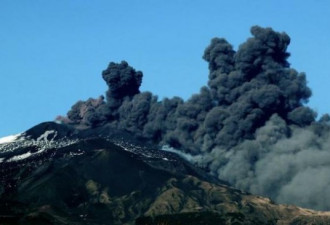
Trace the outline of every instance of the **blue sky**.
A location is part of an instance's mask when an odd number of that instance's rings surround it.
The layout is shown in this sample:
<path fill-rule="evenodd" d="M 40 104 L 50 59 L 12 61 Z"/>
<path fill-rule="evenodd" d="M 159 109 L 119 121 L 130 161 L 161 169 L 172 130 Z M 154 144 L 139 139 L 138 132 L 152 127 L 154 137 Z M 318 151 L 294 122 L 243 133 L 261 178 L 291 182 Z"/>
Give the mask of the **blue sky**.
<path fill-rule="evenodd" d="M 224 37 L 236 48 L 250 36 L 249 27 L 256 25 L 271 27 L 275 30 L 288 33 L 291 38 L 291 44 L 289 48 L 291 66 L 300 72 L 305 72 L 314 95 L 308 104 L 320 114 L 330 112 L 329 98 L 330 70 L 330 2 L 325 0 L 275 0 L 226 0 L 186 0 L 166 1 L 144 0 L 95 0 L 91 1 L 73 0 L 0 0 L 0 7 L 0 137 L 24 131 L 32 126 L 44 121 L 52 120 L 58 115 L 64 115 L 76 101 L 103 95 L 107 88 L 101 77 L 101 71 L 106 68 L 110 61 L 118 62 L 125 60 L 136 69 L 143 71 L 144 77 L 141 89 L 151 91 L 161 98 L 165 97 L 180 96 L 186 99 L 207 82 L 208 71 L 206 62 L 202 58 L 204 50 L 213 37 Z"/>

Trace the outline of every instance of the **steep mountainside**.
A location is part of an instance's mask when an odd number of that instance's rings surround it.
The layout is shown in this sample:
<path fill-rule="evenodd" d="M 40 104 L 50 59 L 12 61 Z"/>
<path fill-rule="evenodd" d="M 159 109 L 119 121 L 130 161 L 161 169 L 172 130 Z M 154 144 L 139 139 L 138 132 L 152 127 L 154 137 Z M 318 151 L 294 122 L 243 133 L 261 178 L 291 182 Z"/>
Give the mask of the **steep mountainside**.
<path fill-rule="evenodd" d="M 139 225 L 164 224 L 313 224 L 330 224 L 330 213 L 313 211 L 292 206 L 278 205 L 266 198 L 251 195 L 229 187 L 225 182 L 219 181 L 172 153 L 166 152 L 150 146 L 142 146 L 141 141 L 130 139 L 128 134 L 111 138 L 99 137 L 99 134 L 92 136 L 90 131 L 77 131 L 67 126 L 54 123 L 43 123 L 18 136 L 14 141 L 0 144 L 0 224 L 135 224 Z"/>

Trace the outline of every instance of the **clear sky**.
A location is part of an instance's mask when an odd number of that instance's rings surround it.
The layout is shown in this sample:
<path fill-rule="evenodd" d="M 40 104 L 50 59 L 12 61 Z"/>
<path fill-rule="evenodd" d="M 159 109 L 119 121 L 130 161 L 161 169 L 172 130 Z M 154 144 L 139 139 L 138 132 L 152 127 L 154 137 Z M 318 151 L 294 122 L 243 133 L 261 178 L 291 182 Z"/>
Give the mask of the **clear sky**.
<path fill-rule="evenodd" d="M 289 48 L 291 66 L 300 72 L 306 72 L 309 86 L 314 92 L 308 105 L 321 114 L 330 112 L 330 91 L 328 87 L 330 82 L 330 1 L 324 0 L 177 0 L 162 1 L 148 0 L 6 0 L 0 0 L 0 137 L 24 131 L 32 126 L 44 121 L 52 120 L 58 115 L 64 115 L 77 100 L 85 100 L 90 97 L 97 97 L 103 94 L 107 89 L 100 72 L 106 68 L 110 61 L 118 62 L 125 60 L 136 69 L 144 72 L 142 90 L 150 90 L 161 98 L 165 97 L 180 96 L 186 99 L 193 93 L 198 92 L 200 87 L 206 84 L 208 73 L 207 64 L 202 58 L 204 50 L 213 37 L 224 37 L 236 48 L 250 36 L 249 28 L 254 25 L 270 27 L 277 31 L 286 32 L 291 38 L 291 44 Z"/>

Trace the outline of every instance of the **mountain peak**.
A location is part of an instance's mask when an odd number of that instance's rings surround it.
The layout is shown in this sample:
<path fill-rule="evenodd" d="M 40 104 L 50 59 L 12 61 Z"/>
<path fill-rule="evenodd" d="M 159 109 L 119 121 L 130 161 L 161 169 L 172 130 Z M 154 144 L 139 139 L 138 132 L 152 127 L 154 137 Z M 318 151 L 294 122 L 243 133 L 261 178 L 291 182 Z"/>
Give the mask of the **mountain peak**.
<path fill-rule="evenodd" d="M 10 224 L 157 224 L 165 223 L 170 224 L 203 224 L 223 223 L 228 224 L 278 224 L 279 222 L 289 224 L 312 224 L 307 221 L 330 221 L 329 213 L 322 213 L 293 206 L 276 205 L 269 199 L 251 195 L 230 187 L 224 182 L 218 180 L 173 153 L 146 146 L 136 145 L 124 139 L 120 142 L 101 137 L 80 137 L 68 127 L 53 123 L 43 123 L 25 132 L 25 141 L 17 142 L 15 147 L 10 151 L 0 153 L 3 160 L 0 164 L 0 221 Z M 63 132 L 76 141 L 68 142 L 68 138 L 60 138 Z M 46 148 L 40 144 L 51 143 Z M 29 153 L 28 157 L 18 157 Z M 23 144 L 27 141 L 31 141 L 29 145 Z M 190 222 L 191 218 L 195 218 L 194 222 Z"/>

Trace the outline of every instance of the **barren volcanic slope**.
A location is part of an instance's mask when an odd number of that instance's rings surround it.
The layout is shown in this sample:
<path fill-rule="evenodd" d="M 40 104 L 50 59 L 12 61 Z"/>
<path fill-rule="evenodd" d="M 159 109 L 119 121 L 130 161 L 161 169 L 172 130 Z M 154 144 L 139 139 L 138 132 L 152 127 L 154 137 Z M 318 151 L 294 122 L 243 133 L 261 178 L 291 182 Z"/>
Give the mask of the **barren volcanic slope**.
<path fill-rule="evenodd" d="M 229 187 L 225 183 L 215 179 L 174 154 L 128 142 L 129 139 L 113 140 L 97 137 L 88 137 L 66 126 L 53 123 L 43 123 L 18 136 L 16 140 L 1 145 L 0 184 L 1 195 L 0 202 L 0 218 L 1 224 L 135 224 L 139 225 L 156 224 L 287 224 L 321 224 L 330 223 L 330 215 L 293 206 L 276 205 L 268 199 L 251 195 Z"/>

